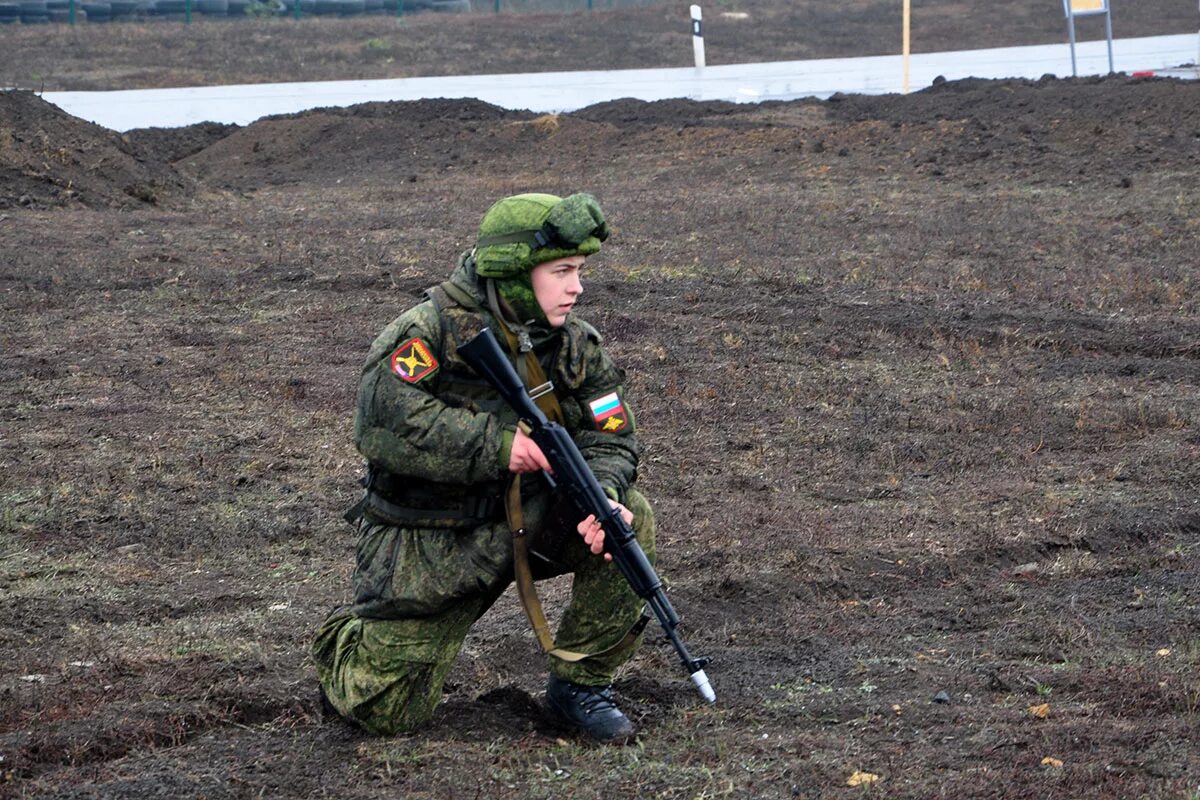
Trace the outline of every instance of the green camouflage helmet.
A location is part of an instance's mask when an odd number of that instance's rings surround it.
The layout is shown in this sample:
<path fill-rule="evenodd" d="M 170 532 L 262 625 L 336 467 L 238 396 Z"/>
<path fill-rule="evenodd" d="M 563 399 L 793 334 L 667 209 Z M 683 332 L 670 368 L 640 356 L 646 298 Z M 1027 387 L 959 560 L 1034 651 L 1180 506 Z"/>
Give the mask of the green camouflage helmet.
<path fill-rule="evenodd" d="M 609 231 L 602 212 L 595 198 L 588 193 L 578 193 L 562 198 L 548 194 L 530 193 L 507 197 L 494 204 L 486 213 L 481 221 L 475 254 L 477 275 L 485 278 L 510 279 L 526 275 L 538 264 L 569 256 L 582 255 L 587 256 L 598 252 Z"/>

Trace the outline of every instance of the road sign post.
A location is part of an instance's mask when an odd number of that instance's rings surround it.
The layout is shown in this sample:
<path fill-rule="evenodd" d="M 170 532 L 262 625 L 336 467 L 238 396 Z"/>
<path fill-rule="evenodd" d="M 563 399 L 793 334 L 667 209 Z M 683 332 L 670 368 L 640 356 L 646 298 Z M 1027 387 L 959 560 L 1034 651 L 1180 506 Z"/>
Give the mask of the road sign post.
<path fill-rule="evenodd" d="M 1076 42 L 1075 17 L 1104 15 L 1107 44 L 1108 63 L 1110 75 L 1114 70 L 1113 61 L 1111 13 L 1108 0 L 1063 0 L 1064 13 L 1067 19 L 1073 77 L 1077 76 L 1077 70 L 1075 46 Z"/>

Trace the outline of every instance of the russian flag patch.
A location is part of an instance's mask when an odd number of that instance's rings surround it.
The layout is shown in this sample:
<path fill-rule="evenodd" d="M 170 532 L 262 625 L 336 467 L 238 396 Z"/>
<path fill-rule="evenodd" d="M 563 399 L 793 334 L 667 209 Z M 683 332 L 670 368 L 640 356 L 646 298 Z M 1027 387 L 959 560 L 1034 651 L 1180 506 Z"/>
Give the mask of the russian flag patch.
<path fill-rule="evenodd" d="M 628 426 L 628 414 L 624 408 L 618 393 L 612 392 L 589 402 L 589 408 L 595 421 L 597 430 L 613 433 L 618 432 Z"/>

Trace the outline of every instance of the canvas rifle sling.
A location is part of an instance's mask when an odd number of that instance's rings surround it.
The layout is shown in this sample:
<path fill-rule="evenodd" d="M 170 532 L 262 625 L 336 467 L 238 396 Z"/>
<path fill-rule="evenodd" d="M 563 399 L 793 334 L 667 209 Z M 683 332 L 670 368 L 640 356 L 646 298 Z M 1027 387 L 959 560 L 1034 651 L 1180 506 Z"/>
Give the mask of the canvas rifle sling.
<path fill-rule="evenodd" d="M 514 576 L 521 602 L 541 647 L 547 654 L 569 662 L 576 662 L 592 656 L 621 651 L 634 646 L 648 619 L 644 614 L 617 644 L 596 653 L 588 654 L 557 648 L 535 588 L 528 556 L 528 540 L 521 501 L 520 474 L 515 472 L 510 479 L 506 495 L 506 514 L 512 537 L 514 557 Z M 517 363 L 518 371 L 527 388 L 542 386 L 547 382 L 547 377 L 534 352 L 528 351 L 521 357 L 519 339 L 502 318 L 496 320 Z M 534 402 L 549 419 L 561 425 L 566 421 L 555 392 L 547 391 L 534 398 Z M 479 310 L 480 306 L 474 298 L 450 281 L 446 281 L 438 287 L 453 301 L 471 310 Z"/>
<path fill-rule="evenodd" d="M 528 556 L 528 540 L 521 501 L 520 474 L 515 472 L 510 479 L 506 500 L 506 511 L 512 537 L 514 556 L 514 575 L 521 602 L 541 647 L 545 653 L 568 662 L 576 662 L 589 657 L 623 650 L 634 646 L 645 624 L 645 616 L 616 644 L 597 653 L 581 653 L 560 648 L 555 643 L 535 588 Z M 529 350 L 523 360 L 525 369 L 520 371 L 527 389 L 545 385 L 547 378 L 535 354 Z M 565 418 L 555 392 L 548 391 L 533 400 L 549 419 L 561 425 L 565 424 Z M 521 363 L 518 338 L 502 320 L 497 320 L 511 351 Z"/>

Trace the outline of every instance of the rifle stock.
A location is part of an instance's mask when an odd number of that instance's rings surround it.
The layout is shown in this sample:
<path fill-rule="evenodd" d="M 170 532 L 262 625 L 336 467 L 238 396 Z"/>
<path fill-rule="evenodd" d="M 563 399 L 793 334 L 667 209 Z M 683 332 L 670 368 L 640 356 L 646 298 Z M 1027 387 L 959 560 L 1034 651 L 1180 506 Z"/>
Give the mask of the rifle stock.
<path fill-rule="evenodd" d="M 489 329 L 485 329 L 457 349 L 468 364 L 491 384 L 530 430 L 530 436 L 539 446 L 553 470 L 554 483 L 564 490 L 583 515 L 594 515 L 605 532 L 604 550 L 612 555 L 613 562 L 638 596 L 647 602 L 689 674 L 693 683 L 707 702 L 715 702 L 716 698 L 704 670 L 710 659 L 692 657 L 676 631 L 680 618 L 664 592 L 661 581 L 636 539 L 635 533 L 612 505 L 569 434 L 563 427 L 549 420 L 531 399 L 518 375 Z"/>

